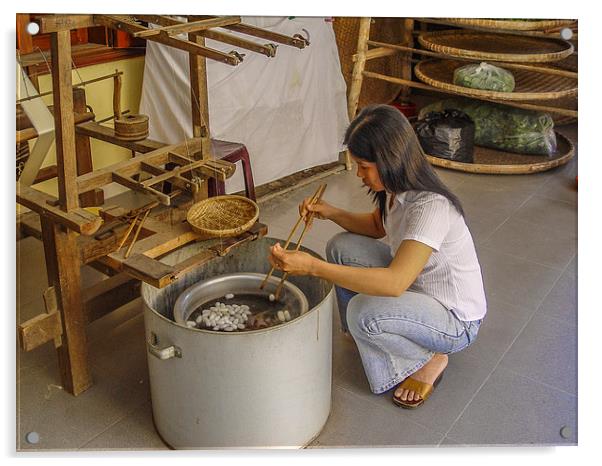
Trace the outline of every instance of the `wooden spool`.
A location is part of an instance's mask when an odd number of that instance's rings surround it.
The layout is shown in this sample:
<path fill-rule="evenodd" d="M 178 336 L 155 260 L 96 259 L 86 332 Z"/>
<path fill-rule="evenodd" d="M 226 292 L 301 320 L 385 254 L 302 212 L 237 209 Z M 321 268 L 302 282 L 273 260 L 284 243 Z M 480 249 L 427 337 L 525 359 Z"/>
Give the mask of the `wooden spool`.
<path fill-rule="evenodd" d="M 512 175 L 542 172 L 564 164 L 573 158 L 575 151 L 572 142 L 556 131 L 557 145 L 556 153 L 551 156 L 517 154 L 478 146 L 474 146 L 474 163 L 464 163 L 427 155 L 427 159 L 432 165 L 470 173 L 491 174 L 505 174 Z"/>
<path fill-rule="evenodd" d="M 416 65 L 414 70 L 418 79 L 431 86 L 466 96 L 502 100 L 523 101 L 559 99 L 577 95 L 578 83 L 577 79 L 559 75 L 545 74 L 530 70 L 516 69 L 509 70 L 513 74 L 515 81 L 515 88 L 513 92 L 503 92 L 471 88 L 453 84 L 454 70 L 467 64 L 463 62 L 450 60 L 423 60 Z"/>
<path fill-rule="evenodd" d="M 203 235 L 211 237 L 226 237 L 237 236 L 250 229 L 257 221 L 259 214 L 259 206 L 252 200 L 242 196 L 230 195 L 224 195 L 222 196 L 211 197 L 194 204 L 189 210 L 187 214 L 187 220 L 193 230 Z"/>
<path fill-rule="evenodd" d="M 127 115 L 123 115 L 114 120 L 114 126 L 115 136 L 120 139 L 126 141 L 139 141 L 147 138 L 149 133 L 149 118 L 147 115 L 139 114 L 129 114 Z"/>
<path fill-rule="evenodd" d="M 501 61 L 523 63 L 527 62 L 534 63 L 551 62 L 561 60 L 572 54 L 575 47 L 569 42 L 561 39 L 526 36 L 465 30 L 446 30 L 420 34 L 418 38 L 419 43 L 426 49 L 456 57 L 470 58 L 487 61 Z"/>

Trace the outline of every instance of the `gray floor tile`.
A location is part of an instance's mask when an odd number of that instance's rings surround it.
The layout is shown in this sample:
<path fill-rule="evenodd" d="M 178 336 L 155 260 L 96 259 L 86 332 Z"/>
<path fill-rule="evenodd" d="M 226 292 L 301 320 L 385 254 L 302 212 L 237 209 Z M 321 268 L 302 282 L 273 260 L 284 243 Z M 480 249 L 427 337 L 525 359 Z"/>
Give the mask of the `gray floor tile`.
<path fill-rule="evenodd" d="M 360 398 L 354 394 L 336 386 L 333 391 L 333 403 L 330 416 L 324 428 L 318 437 L 310 444 L 309 448 L 362 447 L 385 447 L 427 445 L 437 445 L 442 438 L 441 434 L 408 420 L 398 409 L 389 411 Z"/>
<path fill-rule="evenodd" d="M 523 191 L 533 193 L 550 180 L 552 176 L 549 172 L 540 172 L 538 173 L 519 175 L 505 175 L 471 174 L 471 178 L 466 181 L 465 185 L 470 184 L 472 187 L 499 192 Z"/>
<path fill-rule="evenodd" d="M 469 181 L 474 178 L 475 175 L 470 174 L 448 169 L 438 167 L 434 167 L 435 171 L 438 176 L 445 185 L 452 191 L 459 186 L 465 182 Z"/>
<path fill-rule="evenodd" d="M 156 430 L 153 423 L 151 402 L 147 401 L 141 405 L 120 421 L 115 424 L 84 445 L 81 449 L 85 451 L 90 450 L 100 451 L 103 450 L 169 450 L 169 448 L 162 440 Z"/>
<path fill-rule="evenodd" d="M 452 441 L 460 444 L 479 445 L 524 445 L 528 444 L 543 445 L 573 445 L 577 443 L 577 399 L 573 396 L 526 378 L 502 368 L 498 368 L 492 375 L 448 433 L 447 437 Z M 560 437 L 560 429 L 568 425 L 572 434 L 568 440 Z"/>
<path fill-rule="evenodd" d="M 454 194 L 458 196 L 465 210 L 470 215 L 471 209 L 490 210 L 502 214 L 510 215 L 517 210 L 533 195 L 532 192 L 524 189 L 514 190 L 506 190 L 501 187 L 486 185 L 476 186 L 468 183 L 464 183 L 454 190 Z"/>
<path fill-rule="evenodd" d="M 500 299 L 490 298 L 488 301 L 488 308 L 486 316 L 480 328 L 476 341 L 462 352 L 494 363 L 498 362 L 502 356 L 508 349 L 521 330 L 533 315 L 535 310 L 527 307 L 514 305 Z"/>
<path fill-rule="evenodd" d="M 504 222 L 508 220 L 509 214 L 490 209 L 485 209 L 477 207 L 472 207 L 465 210 L 465 221 L 469 228 L 475 244 L 484 244 L 491 236 Z"/>
<path fill-rule="evenodd" d="M 563 321 L 572 326 L 577 326 L 578 319 L 577 278 L 576 262 L 574 258 L 569 264 L 554 287 L 548 294 L 540 306 L 538 312 L 546 316 L 555 318 Z"/>
<path fill-rule="evenodd" d="M 559 320 L 545 316 L 537 312 L 521 333 L 501 362 L 501 366 L 509 370 L 564 391 L 576 395 L 577 391 L 577 329 Z"/>
<path fill-rule="evenodd" d="M 557 234 L 566 237 L 573 237 L 576 241 L 577 233 L 577 208 L 574 203 L 545 198 L 535 195 L 518 210 L 514 214 L 512 218 L 533 224 L 539 225 L 547 229 L 548 235 L 552 236 Z"/>
<path fill-rule="evenodd" d="M 577 247 L 576 231 L 572 234 L 556 231 L 552 233 L 549 226 L 526 222 L 513 216 L 495 231 L 482 245 L 487 248 L 512 255 L 518 256 L 526 260 L 558 269 L 564 269 L 575 254 Z"/>
<path fill-rule="evenodd" d="M 578 195 L 577 184 L 574 176 L 559 176 L 553 178 L 534 193 L 536 197 L 541 197 L 576 204 L 578 200 Z"/>
<path fill-rule="evenodd" d="M 487 297 L 497 298 L 519 306 L 525 306 L 535 310 L 554 285 L 561 274 L 560 270 L 541 265 L 513 256 L 484 247 L 479 247 L 478 255 L 482 270 L 485 289 Z"/>
<path fill-rule="evenodd" d="M 469 356 L 460 352 L 449 356 L 449 363 L 443 378 L 438 386 L 426 403 L 418 409 L 408 410 L 396 406 L 392 401 L 393 389 L 379 395 L 371 392 L 358 353 L 355 359 L 349 361 L 347 370 L 338 377 L 337 385 L 356 395 L 362 399 L 379 406 L 385 411 L 393 413 L 397 412 L 399 416 L 439 432 L 446 432 L 451 426 L 495 366 L 494 362 L 475 357 Z M 349 352 L 346 356 L 355 356 Z"/>
<path fill-rule="evenodd" d="M 17 435 L 17 450 L 76 450 L 148 399 L 147 387 L 123 385 L 120 380 L 104 376 L 92 366 L 93 386 L 75 398 L 61 389 L 58 368 L 52 363 L 43 372 L 35 371 L 22 376 L 18 388 L 17 412 L 18 416 Z M 31 445 L 26 442 L 27 432 L 37 432 L 41 438 L 39 443 Z"/>

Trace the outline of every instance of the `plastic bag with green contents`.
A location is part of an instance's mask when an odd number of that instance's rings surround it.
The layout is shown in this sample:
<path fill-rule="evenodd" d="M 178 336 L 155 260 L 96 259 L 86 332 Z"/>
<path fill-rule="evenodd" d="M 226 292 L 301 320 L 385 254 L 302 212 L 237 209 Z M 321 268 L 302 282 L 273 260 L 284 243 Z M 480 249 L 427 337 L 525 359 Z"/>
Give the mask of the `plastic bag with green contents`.
<path fill-rule="evenodd" d="M 511 72 L 502 68 L 484 62 L 477 64 L 470 64 L 454 69 L 453 82 L 456 85 L 477 89 L 488 90 L 500 92 L 512 92 L 515 87 L 515 82 L 514 77 Z"/>
<path fill-rule="evenodd" d="M 555 153 L 557 145 L 553 119 L 550 114 L 546 113 L 520 109 L 466 98 L 459 98 L 455 99 L 445 99 L 426 106 L 420 110 L 419 120 L 430 112 L 438 112 L 447 109 L 456 109 L 464 112 L 472 119 L 475 125 L 475 145 L 487 147 L 520 154 L 543 155 L 551 155 Z"/>

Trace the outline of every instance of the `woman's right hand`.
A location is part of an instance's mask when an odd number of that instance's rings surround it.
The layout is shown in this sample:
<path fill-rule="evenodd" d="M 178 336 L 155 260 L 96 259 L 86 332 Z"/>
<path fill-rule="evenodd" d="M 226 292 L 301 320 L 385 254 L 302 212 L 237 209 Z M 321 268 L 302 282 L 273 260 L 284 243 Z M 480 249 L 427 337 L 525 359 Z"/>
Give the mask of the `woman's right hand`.
<path fill-rule="evenodd" d="M 299 212 L 308 226 L 312 226 L 309 215 L 313 211 L 313 218 L 323 219 L 331 219 L 336 209 L 335 207 L 322 200 L 312 205 L 310 204 L 312 199 L 310 196 L 302 201 L 299 205 Z"/>

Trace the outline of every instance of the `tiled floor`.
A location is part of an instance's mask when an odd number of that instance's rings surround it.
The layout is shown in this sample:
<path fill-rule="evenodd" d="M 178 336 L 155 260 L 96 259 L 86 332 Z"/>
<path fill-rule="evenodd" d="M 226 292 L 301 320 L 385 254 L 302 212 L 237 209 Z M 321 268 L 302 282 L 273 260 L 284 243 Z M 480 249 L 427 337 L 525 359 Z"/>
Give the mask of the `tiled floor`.
<path fill-rule="evenodd" d="M 333 398 L 330 418 L 311 448 L 432 445 L 573 445 L 577 443 L 577 197 L 575 182 L 577 164 L 576 158 L 566 165 L 540 174 L 513 176 L 479 175 L 436 169 L 441 177 L 463 202 L 482 266 L 490 310 L 474 346 L 451 356 L 446 376 L 426 405 L 415 411 L 402 410 L 391 404 L 391 392 L 378 396 L 370 392 L 354 343 L 343 338 L 336 330 L 333 335 Z M 89 344 L 94 386 L 77 398 L 61 390 L 55 352 L 49 343 L 29 353 L 18 352 L 17 396 L 17 450 L 144 450 L 167 449 L 155 431 L 152 421 L 141 299 L 89 325 Z M 18 244 L 18 323 L 40 312 L 45 281 L 43 249 L 38 241 L 29 237 Z M 286 238 L 297 217 L 297 202 L 315 191 L 317 182 L 262 205 L 260 219 L 269 226 L 270 236 Z M 328 184 L 325 200 L 353 210 L 372 209 L 371 203 L 352 172 L 344 172 L 325 179 Z M 323 255 L 326 240 L 341 228 L 318 220 L 303 244 Z M 559 130 L 576 142 L 576 126 L 566 126 Z M 29 432 L 39 433 L 39 442 L 31 445 L 25 438 Z M 99 273 L 86 269 L 85 281 L 98 279 Z M 335 312 L 335 331 L 339 325 Z"/>

